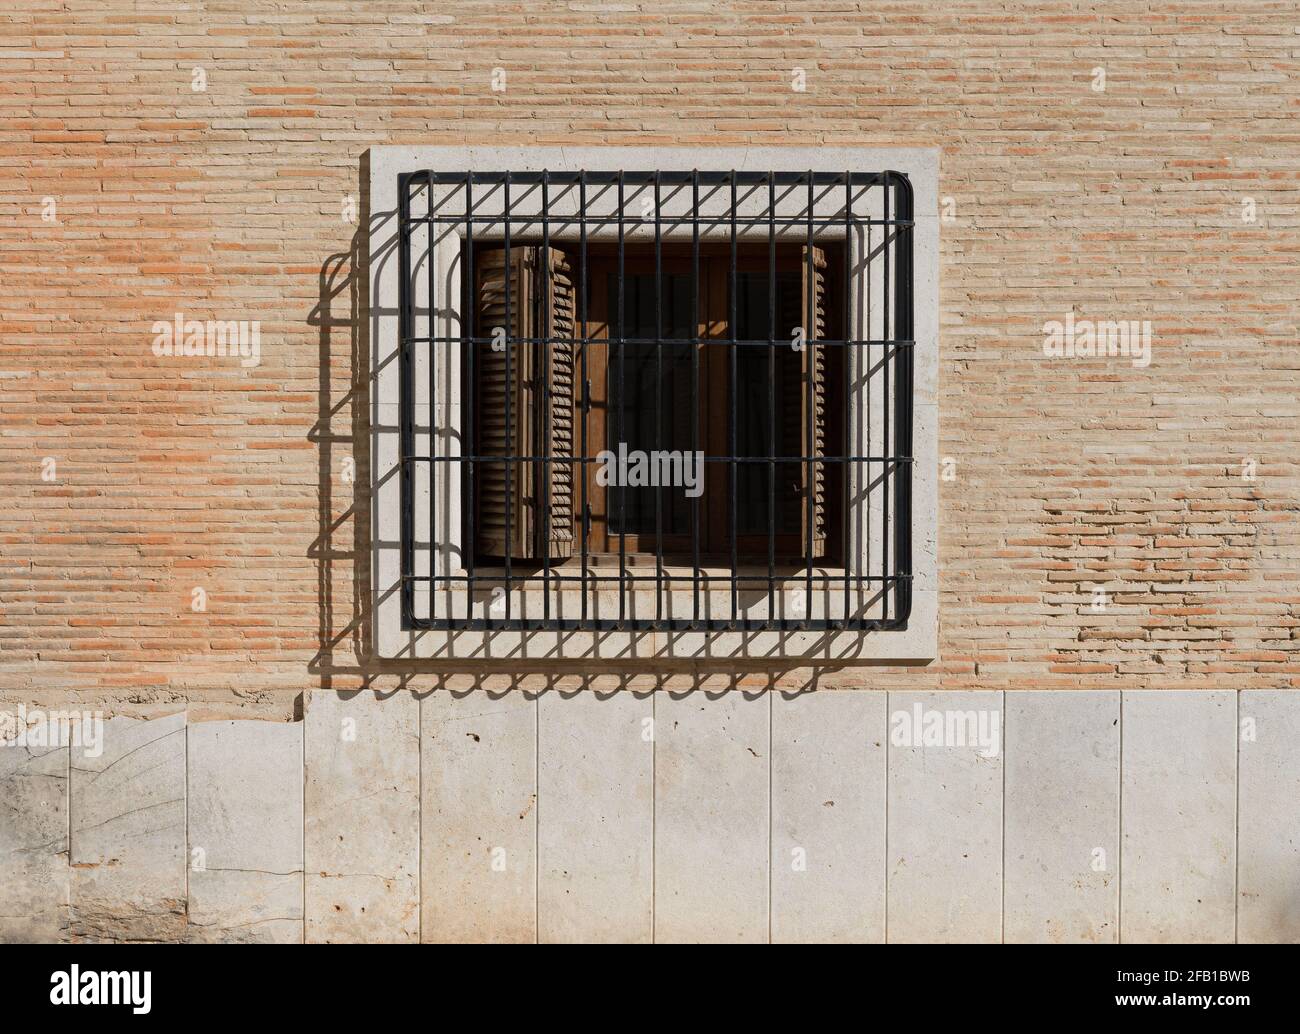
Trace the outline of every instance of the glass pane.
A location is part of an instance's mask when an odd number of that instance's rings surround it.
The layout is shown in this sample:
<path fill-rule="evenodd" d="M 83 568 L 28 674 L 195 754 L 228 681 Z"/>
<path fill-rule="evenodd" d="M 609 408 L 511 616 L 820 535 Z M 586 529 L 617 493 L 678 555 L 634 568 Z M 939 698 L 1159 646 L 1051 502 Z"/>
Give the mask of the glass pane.
<path fill-rule="evenodd" d="M 628 274 L 624 280 L 624 314 L 622 337 L 632 339 L 621 347 L 610 346 L 608 377 L 610 405 L 606 447 L 617 459 L 617 481 L 611 480 L 607 493 L 610 534 L 654 534 L 656 526 L 655 499 L 659 495 L 663 534 L 688 534 L 691 496 L 702 491 L 703 464 L 694 464 L 691 439 L 692 338 L 694 334 L 691 276 L 665 273 L 661 278 L 662 348 L 656 340 L 656 287 L 654 274 Z M 610 276 L 608 310 L 616 335 L 618 307 L 617 280 Z M 660 392 L 660 421 L 656 424 L 656 387 Z"/>

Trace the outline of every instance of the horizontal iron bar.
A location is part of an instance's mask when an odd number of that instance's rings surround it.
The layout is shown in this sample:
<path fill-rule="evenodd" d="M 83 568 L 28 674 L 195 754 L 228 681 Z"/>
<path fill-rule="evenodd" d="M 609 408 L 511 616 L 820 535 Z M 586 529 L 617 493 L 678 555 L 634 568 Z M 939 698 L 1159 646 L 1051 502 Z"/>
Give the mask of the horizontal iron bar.
<path fill-rule="evenodd" d="M 767 339 L 749 339 L 734 341 L 720 339 L 691 337 L 673 338 L 607 338 L 523 337 L 511 335 L 508 340 L 517 345 L 531 344 L 576 346 L 583 345 L 615 345 L 619 343 L 641 345 L 658 345 L 669 349 L 680 346 L 696 345 L 729 347 L 733 345 L 757 348 L 790 348 L 790 339 L 778 338 L 775 342 Z M 913 340 L 873 339 L 805 339 L 805 344 L 820 347 L 860 347 L 893 346 L 899 348 L 913 348 L 917 343 Z M 491 337 L 437 336 L 416 336 L 401 338 L 402 344 L 425 343 L 449 345 L 456 344 L 492 344 L 495 339 Z"/>
<path fill-rule="evenodd" d="M 769 621 L 761 619 L 653 619 L 483 619 L 442 618 L 438 619 L 414 619 L 410 627 L 414 631 L 673 631 L 690 632 L 754 631 L 758 632 L 835 631 L 856 632 L 900 630 L 906 628 L 906 622 L 899 619 L 828 619 L 804 620 L 781 619 Z"/>
<path fill-rule="evenodd" d="M 615 573 L 604 575 L 596 572 L 609 569 L 591 564 L 586 579 L 591 582 L 617 581 L 621 582 L 656 581 L 662 576 L 655 574 L 637 574 Z M 734 575 L 708 574 L 701 570 L 701 577 L 717 582 L 736 583 L 740 585 L 764 586 L 768 584 L 767 575 L 747 574 Z M 515 574 L 508 579 L 504 576 L 479 573 L 474 576 L 475 582 L 498 587 L 539 580 L 536 575 Z M 407 582 L 468 583 L 470 578 L 466 575 L 428 575 L 404 574 L 400 577 Z M 896 584 L 909 581 L 914 577 L 909 574 L 897 574 L 885 576 L 863 574 L 861 581 L 888 584 Z M 772 582 L 803 580 L 807 577 L 804 567 L 790 573 L 773 576 Z M 582 581 L 582 574 L 567 575 L 558 573 L 553 569 L 549 579 L 556 581 Z M 663 581 L 687 582 L 694 577 L 693 572 L 675 575 L 662 574 Z M 837 571 L 831 574 L 814 575 L 814 581 L 840 582 L 842 575 Z M 841 595 L 833 595 L 828 591 L 825 595 L 827 599 L 842 599 Z M 671 563 L 673 555 L 667 554 L 665 558 Z"/>
<path fill-rule="evenodd" d="M 457 225 L 472 223 L 494 224 L 508 221 L 512 223 L 533 223 L 549 218 L 561 224 L 580 223 L 584 225 L 616 225 L 620 223 L 644 226 L 644 219 L 637 214 L 586 215 L 538 212 L 530 214 L 512 214 L 500 213 L 409 216 L 401 220 L 403 226 L 426 224 Z M 772 226 L 820 227 L 838 231 L 844 228 L 843 214 L 811 217 L 783 216 L 771 220 L 766 216 L 737 216 L 735 222 L 738 227 L 754 226 L 766 229 Z M 727 226 L 731 225 L 730 214 L 708 216 L 695 213 L 669 214 L 661 216 L 670 226 L 676 223 Z M 853 228 L 872 226 L 892 226 L 910 228 L 916 224 L 911 220 L 853 217 L 850 222 Z M 558 244 L 574 243 L 561 239 Z M 492 245 L 496 242 L 490 240 L 484 243 Z M 841 240 L 838 234 L 831 240 Z M 525 238 L 518 243 L 529 243 Z"/>
<path fill-rule="evenodd" d="M 753 463 L 864 463 L 900 465 L 914 462 L 914 457 L 892 456 L 869 456 L 784 455 L 768 456 L 764 455 L 724 456 L 705 454 L 701 458 L 704 462 L 722 464 Z M 403 458 L 402 462 L 420 461 L 424 462 L 494 464 L 537 462 L 550 462 L 560 465 L 580 464 L 598 464 L 603 462 L 598 456 L 582 457 L 555 454 L 541 455 L 461 455 L 451 456 L 414 454 Z M 628 485 L 624 487 L 635 489 L 666 489 L 676 486 L 662 485 Z"/>
<path fill-rule="evenodd" d="M 421 171 L 399 174 L 399 187 L 410 183 L 423 184 L 429 182 L 439 185 L 470 183 L 476 185 L 504 184 L 508 176 L 511 185 L 540 185 L 545 177 L 551 187 L 559 185 L 617 186 L 620 181 L 626 186 L 639 184 L 653 188 L 657 178 L 662 186 L 689 186 L 697 181 L 702 186 L 735 185 L 809 185 L 808 171 L 758 171 L 736 170 L 617 171 L 599 170 L 565 171 L 541 170 L 519 171 Z M 810 178 L 813 185 L 836 186 L 882 186 L 887 176 L 907 179 L 902 173 L 813 171 Z"/>

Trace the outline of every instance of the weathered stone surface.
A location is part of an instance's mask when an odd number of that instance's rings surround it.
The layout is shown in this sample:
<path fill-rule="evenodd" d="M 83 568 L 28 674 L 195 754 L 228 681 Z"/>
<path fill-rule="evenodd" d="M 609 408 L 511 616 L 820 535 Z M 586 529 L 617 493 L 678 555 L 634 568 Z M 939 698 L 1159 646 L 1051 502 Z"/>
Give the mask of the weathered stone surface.
<path fill-rule="evenodd" d="M 1005 848 L 1004 939 L 1008 942 L 1058 943 L 1071 942 L 1113 943 L 1118 939 L 1119 855 L 1119 692 L 1075 692 L 1018 692 L 1005 695 Z"/>
<path fill-rule="evenodd" d="M 0 744 L 0 943 L 29 943 L 58 941 L 65 936 L 68 920 L 70 872 L 68 865 L 68 747 L 18 746 L 8 741 Z"/>
<path fill-rule="evenodd" d="M 662 942 L 762 942 L 768 939 L 769 791 L 770 763 L 770 702 L 766 694 L 746 695 L 733 689 L 714 697 L 698 691 L 676 697 L 664 692 L 655 693 L 655 788 L 655 939 Z"/>
<path fill-rule="evenodd" d="M 191 723 L 188 733 L 190 939 L 195 941 L 300 942 L 303 935 L 303 891 L 302 724 L 243 720 Z"/>
<path fill-rule="evenodd" d="M 772 696 L 772 940 L 779 942 L 882 942 L 884 938 L 887 694 L 873 691 L 829 692 Z"/>
<path fill-rule="evenodd" d="M 72 749 L 71 794 L 72 935 L 77 939 L 112 941 L 170 941 L 184 938 L 186 923 L 185 802 L 186 784 L 186 718 L 183 712 L 152 720 L 116 717 L 104 721 L 102 747 Z"/>
<path fill-rule="evenodd" d="M 536 938 L 536 767 L 537 697 L 520 691 L 497 695 L 476 691 L 459 695 L 440 690 L 421 700 L 422 804 L 422 940 L 433 942 L 533 942 Z"/>
<path fill-rule="evenodd" d="M 1237 937 L 1243 943 L 1300 943 L 1300 749 L 1300 692 L 1284 691 L 1243 691 L 1239 696 L 1239 777 Z"/>
<path fill-rule="evenodd" d="M 414 942 L 419 936 L 419 700 L 404 691 L 383 698 L 369 692 L 346 694 L 319 689 L 308 694 L 304 724 L 305 780 L 306 939 L 315 942 Z"/>
<path fill-rule="evenodd" d="M 899 745 L 896 734 L 920 706 L 923 717 L 936 712 L 946 721 L 972 715 L 991 729 L 995 720 L 1001 728 L 1002 694 L 995 692 L 890 693 L 889 799 L 887 852 L 888 870 L 888 940 L 892 942 L 997 942 L 1001 939 L 1002 848 L 1002 754 L 984 756 L 986 749 L 967 740 L 966 745 Z"/>
<path fill-rule="evenodd" d="M 1121 940 L 1140 943 L 1222 943 L 1235 939 L 1236 741 L 1234 693 L 1226 692 L 1137 691 L 1124 693 L 1122 721 L 1122 887 Z"/>
<path fill-rule="evenodd" d="M 648 942 L 652 936 L 653 854 L 653 740 L 647 723 L 654 707 L 650 696 L 622 692 L 603 694 L 588 691 L 567 695 L 549 691 L 539 698 L 538 905 L 539 939 L 544 942 Z"/>

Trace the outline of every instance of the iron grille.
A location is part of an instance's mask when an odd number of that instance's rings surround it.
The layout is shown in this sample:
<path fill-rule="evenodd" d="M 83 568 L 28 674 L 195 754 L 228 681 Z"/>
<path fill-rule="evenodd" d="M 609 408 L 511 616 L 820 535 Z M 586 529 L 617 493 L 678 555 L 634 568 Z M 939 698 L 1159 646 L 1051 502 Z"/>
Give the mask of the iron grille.
<path fill-rule="evenodd" d="M 700 631 L 865 631 L 905 629 L 911 607 L 912 408 L 913 374 L 912 189 L 907 177 L 899 172 L 583 171 L 446 172 L 425 170 L 399 175 L 401 596 L 404 628 L 415 630 Z M 726 348 L 732 379 L 726 410 L 728 449 L 703 456 L 706 475 L 726 479 L 730 553 L 720 568 L 701 559 L 701 499 L 689 505 L 690 549 L 671 554 L 663 549 L 663 512 L 656 493 L 653 555 L 628 556 L 625 525 L 619 525 L 617 560 L 591 555 L 587 465 L 600 461 L 591 455 L 589 351 L 599 343 L 619 358 L 632 343 L 652 346 L 658 364 L 668 347 L 692 346 L 691 442 L 699 448 L 699 357 L 704 349 Z M 736 359 L 741 349 L 783 349 L 773 314 L 766 337 L 736 338 L 737 257 L 742 247 L 766 246 L 774 285 L 777 242 L 806 243 L 805 260 L 824 242 L 841 247 L 838 336 L 806 343 L 841 352 L 841 383 L 830 385 L 846 431 L 817 454 L 776 456 L 773 427 L 766 456 L 738 455 Z M 571 336 L 506 334 L 506 368 L 529 346 L 572 348 L 578 396 L 573 455 L 476 453 L 475 354 L 497 328 L 476 327 L 475 250 L 521 248 L 527 243 L 566 247 L 575 277 L 576 315 Z M 530 468 L 536 484 L 548 487 L 558 464 L 572 471 L 574 556 L 559 563 L 548 552 L 523 565 L 509 551 L 487 563 L 475 555 L 477 473 L 490 463 L 505 464 L 507 481 Z M 774 464 L 793 460 L 841 487 L 837 562 L 813 562 L 813 492 L 805 491 L 807 550 L 795 567 L 777 552 L 774 489 L 769 488 L 766 558 L 743 555 L 738 547 L 737 478 L 743 464 L 768 464 L 767 485 L 776 485 Z M 636 341 L 623 334 L 624 261 L 635 237 L 653 252 L 656 334 Z M 663 248 L 689 242 L 695 313 L 694 334 L 667 338 L 662 330 Z M 712 242 L 729 254 L 729 333 L 721 339 L 698 334 L 701 250 Z M 618 314 L 604 339 L 589 337 L 591 253 L 598 240 L 617 249 Z M 656 442 L 662 436 L 663 407 L 655 404 Z M 506 403 L 507 436 L 520 416 Z M 506 310 L 519 303 L 506 287 Z"/>

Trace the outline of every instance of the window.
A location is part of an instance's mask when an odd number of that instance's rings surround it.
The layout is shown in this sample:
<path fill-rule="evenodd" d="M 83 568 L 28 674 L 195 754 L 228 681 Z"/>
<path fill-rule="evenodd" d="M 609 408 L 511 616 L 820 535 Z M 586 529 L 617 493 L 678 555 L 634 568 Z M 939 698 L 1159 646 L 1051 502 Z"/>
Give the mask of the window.
<path fill-rule="evenodd" d="M 812 657 L 908 662 L 933 657 L 937 629 L 936 516 L 937 155 L 933 151 L 829 149 L 475 149 L 373 148 L 370 173 L 370 371 L 373 411 L 373 580 L 377 645 L 382 657 Z M 915 174 L 926 213 L 914 215 Z M 813 158 L 812 173 L 793 163 Z"/>
<path fill-rule="evenodd" d="M 408 627 L 495 628 L 867 629 L 905 626 L 910 590 L 911 223 L 907 180 L 887 174 L 596 174 L 408 174 L 398 184 L 402 226 L 403 528 L 403 609 Z M 411 246 L 417 222 L 437 243 L 440 231 L 457 224 L 464 319 L 458 334 L 417 334 Z M 462 500 L 459 564 L 439 571 L 431 556 L 420 570 L 412 511 L 418 495 L 414 466 L 426 466 L 429 507 L 436 510 L 435 467 L 445 464 L 444 483 L 458 480 Z M 451 429 L 461 452 L 443 457 L 416 447 L 415 350 L 429 371 L 458 364 L 459 401 L 430 394 L 432 408 L 456 406 Z M 881 337 L 854 336 L 847 250 L 855 230 L 877 225 L 883 269 Z M 858 453 L 848 439 L 851 380 L 883 377 L 881 437 Z M 876 543 L 878 567 L 850 561 L 855 548 L 849 498 L 860 487 L 874 494 L 883 532 Z M 726 198 L 725 241 L 702 239 L 701 190 Z M 885 194 L 882 218 L 856 215 L 857 196 L 873 188 Z M 690 201 L 665 234 L 665 190 Z M 425 311 L 435 326 L 439 303 L 430 259 Z M 592 190 L 615 199 L 612 218 L 588 205 Z M 512 193 L 540 195 L 540 211 L 512 203 Z M 639 219 L 628 212 L 629 186 L 643 199 Z M 805 202 L 802 218 L 782 214 L 790 198 Z M 416 191 L 425 195 L 424 217 L 411 213 Z M 459 187 L 435 204 L 437 185 Z M 754 594 L 763 596 L 764 612 L 751 614 Z M 473 613 L 486 589 L 485 614 Z"/>
<path fill-rule="evenodd" d="M 468 379 L 475 385 L 475 448 L 466 531 L 481 565 L 503 560 L 571 559 L 583 552 L 596 564 L 631 555 L 693 563 L 796 562 L 810 556 L 842 564 L 842 537 L 828 536 L 828 526 L 841 527 L 842 471 L 803 458 L 843 454 L 843 394 L 827 393 L 828 383 L 843 384 L 843 352 L 821 342 L 838 336 L 832 285 L 842 281 L 842 250 L 825 248 L 738 246 L 734 274 L 726 248 L 639 244 L 589 246 L 587 256 L 588 319 L 577 320 L 575 281 L 581 262 L 571 247 L 513 244 L 507 266 L 503 245 L 478 249 L 472 302 L 481 333 Z M 550 458 L 530 461 L 510 458 L 545 453 Z M 539 511 L 550 485 L 550 512 Z M 728 424 L 735 392 L 735 427 Z"/>

